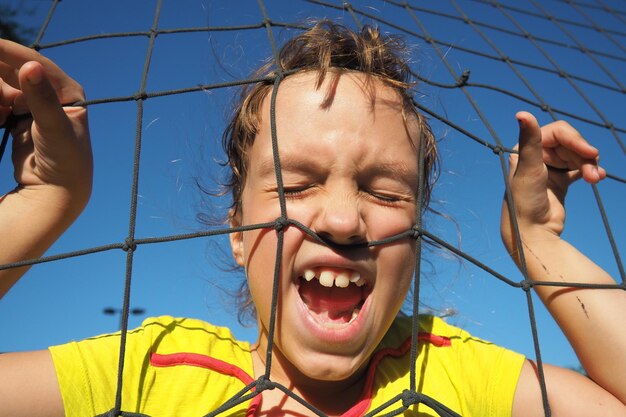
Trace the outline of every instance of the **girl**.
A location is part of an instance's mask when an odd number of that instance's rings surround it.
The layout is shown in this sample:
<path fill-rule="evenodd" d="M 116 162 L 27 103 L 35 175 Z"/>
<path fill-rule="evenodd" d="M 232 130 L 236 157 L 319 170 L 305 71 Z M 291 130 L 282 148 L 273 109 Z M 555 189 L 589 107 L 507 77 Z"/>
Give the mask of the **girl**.
<path fill-rule="evenodd" d="M 195 320 L 164 317 L 146 320 L 140 329 L 128 332 L 120 410 L 143 415 L 202 415 L 218 409 L 256 379 L 262 394 L 220 409 L 231 415 L 312 415 L 314 410 L 286 393 L 288 389 L 323 414 L 354 416 L 402 408 L 409 415 L 435 415 L 448 409 L 460 415 L 544 416 L 536 366 L 520 355 L 474 337 L 433 317 L 421 317 L 417 362 L 410 364 L 411 325 L 397 316 L 412 279 L 416 249 L 412 228 L 427 203 L 437 154 L 434 139 L 423 116 L 415 110 L 400 43 L 369 27 L 358 33 L 324 21 L 288 42 L 280 52 L 280 73 L 269 64 L 256 75 L 279 77 L 280 83 L 258 83 L 245 90 L 224 138 L 232 174 L 229 184 L 234 199 L 229 218 L 234 230 L 230 238 L 234 260 L 244 269 L 258 323 L 258 341 L 253 345 L 235 341 L 228 330 Z M 511 155 L 510 183 L 523 247 L 518 249 L 506 201 L 502 213 L 502 238 L 513 258 L 527 273 L 543 302 L 567 336 L 591 379 L 550 365 L 543 368 L 553 416 L 626 415 L 626 337 L 619 322 L 626 314 L 625 291 L 541 286 L 542 281 L 582 282 L 603 285 L 616 284 L 610 276 L 561 238 L 567 185 L 580 177 L 595 184 L 607 175 L 598 165 L 598 153 L 569 125 L 560 121 L 540 128 L 531 113 L 519 112 L 519 156 Z M 0 264 L 39 257 L 80 214 L 90 195 L 92 164 L 85 108 L 62 106 L 85 99 L 81 87 L 49 60 L 26 48 L 4 41 L 0 45 L 0 106 L 3 123 L 9 114 L 22 115 L 13 127 L 16 189 L 4 196 L 0 205 L 0 231 L 18 230 L 10 244 L 3 238 Z M 36 352 L 0 356 L 0 415 L 118 415 L 115 396 L 119 334 L 98 337 Z M 272 336 L 272 282 L 277 251 L 280 255 L 275 329 Z M 0 271 L 3 293 L 25 272 L 23 267 Z M 416 365 L 416 381 L 410 381 L 410 366 Z M 425 191 L 420 191 L 419 176 L 427 178 Z M 264 228 L 245 228 L 257 224 L 271 224 Z M 397 396 L 413 385 L 416 390 Z"/>

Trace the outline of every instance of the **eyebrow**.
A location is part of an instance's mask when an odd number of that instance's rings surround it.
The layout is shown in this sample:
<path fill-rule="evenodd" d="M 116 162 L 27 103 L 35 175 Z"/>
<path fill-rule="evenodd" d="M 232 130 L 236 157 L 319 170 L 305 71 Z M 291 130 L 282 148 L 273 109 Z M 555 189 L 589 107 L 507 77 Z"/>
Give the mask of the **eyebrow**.
<path fill-rule="evenodd" d="M 288 157 L 280 156 L 280 165 L 281 171 L 286 171 L 308 173 L 319 173 L 323 170 L 322 166 L 312 161 L 311 158 L 289 155 Z M 273 156 L 272 158 L 268 158 L 261 161 L 259 166 L 258 173 L 260 177 L 271 175 L 275 176 L 276 169 L 275 168 L 275 162 Z"/>
<path fill-rule="evenodd" d="M 393 163 L 386 161 L 388 162 L 383 162 L 366 169 L 366 171 L 369 175 L 380 176 L 391 178 L 398 179 L 405 183 L 413 191 L 415 191 L 417 187 L 419 171 L 417 166 L 415 167 L 409 167 L 404 164 Z"/>
<path fill-rule="evenodd" d="M 363 172 L 365 175 L 385 177 L 390 178 L 397 179 L 404 183 L 414 192 L 417 188 L 418 178 L 419 172 L 417 168 L 408 167 L 404 164 L 393 163 L 389 161 L 384 161 L 370 167 L 365 167 Z M 310 157 L 290 155 L 280 160 L 281 172 L 285 171 L 308 174 L 317 174 L 321 175 L 325 167 L 312 161 Z M 275 172 L 274 157 L 261 160 L 258 171 L 258 175 L 262 177 L 269 176 L 275 177 Z"/>
<path fill-rule="evenodd" d="M 415 170 L 403 164 L 394 163 L 390 162 L 383 162 L 373 166 L 370 170 L 374 173 L 378 173 L 386 175 L 404 177 L 408 178 L 417 177 L 417 169 Z"/>

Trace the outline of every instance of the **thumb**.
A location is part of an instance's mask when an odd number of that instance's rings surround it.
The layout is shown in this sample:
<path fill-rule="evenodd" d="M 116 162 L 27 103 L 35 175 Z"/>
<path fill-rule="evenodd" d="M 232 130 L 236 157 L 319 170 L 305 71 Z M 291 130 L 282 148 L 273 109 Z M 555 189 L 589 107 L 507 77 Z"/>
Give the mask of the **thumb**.
<path fill-rule="evenodd" d="M 38 128 L 41 133 L 47 133 L 56 136 L 64 137 L 66 132 L 71 131 L 71 126 L 66 114 L 63 109 L 56 92 L 45 73 L 43 66 L 39 62 L 31 61 L 24 64 L 19 71 L 19 80 L 24 99 Z"/>
<path fill-rule="evenodd" d="M 545 168 L 543 161 L 543 157 L 542 136 L 541 129 L 535 117 L 530 113 L 521 111 L 516 114 L 516 118 L 519 124 L 519 160 L 515 170 L 514 175 L 523 175 L 536 176 L 540 175 L 544 172 Z"/>

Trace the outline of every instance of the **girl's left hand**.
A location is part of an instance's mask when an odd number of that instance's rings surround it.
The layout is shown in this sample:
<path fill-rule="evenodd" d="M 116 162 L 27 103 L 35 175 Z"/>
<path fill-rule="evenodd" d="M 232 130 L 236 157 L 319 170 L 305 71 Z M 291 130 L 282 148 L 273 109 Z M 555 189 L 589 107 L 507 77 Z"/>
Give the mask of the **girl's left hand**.
<path fill-rule="evenodd" d="M 520 112 L 516 115 L 520 128 L 518 148 L 519 154 L 510 154 L 510 167 L 509 182 L 515 205 L 515 212 L 521 232 L 547 232 L 559 237 L 563 230 L 565 218 L 564 200 L 569 184 L 582 177 L 587 182 L 595 184 L 606 177 L 606 171 L 598 165 L 599 155 L 598 150 L 592 146 L 581 136 L 579 132 L 566 122 L 559 121 L 540 127 L 534 116 L 527 112 Z M 501 229 L 503 241 L 511 253 L 514 248 L 514 236 L 508 209 L 506 198 L 503 205 Z"/>

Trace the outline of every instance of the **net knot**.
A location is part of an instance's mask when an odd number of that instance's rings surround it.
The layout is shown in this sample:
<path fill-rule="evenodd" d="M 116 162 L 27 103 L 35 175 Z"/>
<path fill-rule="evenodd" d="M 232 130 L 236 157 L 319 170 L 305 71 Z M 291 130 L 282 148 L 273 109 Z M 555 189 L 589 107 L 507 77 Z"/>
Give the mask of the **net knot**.
<path fill-rule="evenodd" d="M 470 73 L 471 73 L 469 69 L 465 69 L 457 81 L 457 86 L 459 87 L 467 85 L 468 79 L 469 81 Z"/>
<path fill-rule="evenodd" d="M 130 239 L 131 238 L 126 238 L 122 246 L 122 250 L 123 250 L 126 252 L 130 251 L 129 250 L 134 252 L 136 249 L 137 245 L 134 240 Z"/>
<path fill-rule="evenodd" d="M 418 239 L 422 234 L 422 233 L 419 226 L 418 225 L 414 225 L 411 229 L 412 232 L 411 235 L 414 239 Z"/>
<path fill-rule="evenodd" d="M 502 154 L 504 149 L 503 148 L 501 145 L 497 145 L 492 149 L 493 153 L 497 155 L 501 155 Z"/>
<path fill-rule="evenodd" d="M 404 390 L 401 395 L 401 398 L 403 407 L 408 408 L 412 405 L 416 404 L 421 403 L 422 399 L 422 395 L 414 391 L 408 390 Z"/>
<path fill-rule="evenodd" d="M 284 217 L 279 217 L 275 220 L 274 227 L 277 232 L 278 232 L 282 230 L 284 228 L 289 224 L 288 220 Z"/>
<path fill-rule="evenodd" d="M 531 281 L 527 280 L 524 280 L 520 282 L 521 288 L 526 292 L 527 292 L 533 287 L 533 283 Z"/>
<path fill-rule="evenodd" d="M 541 110 L 547 112 L 551 111 L 551 107 L 549 105 L 545 104 L 541 105 Z"/>
<path fill-rule="evenodd" d="M 272 390 L 276 388 L 276 384 L 272 381 L 271 381 L 264 375 L 260 377 L 259 377 L 256 382 L 256 392 L 262 392 L 266 390 Z"/>
<path fill-rule="evenodd" d="M 147 93 L 145 92 L 139 92 L 133 95 L 133 99 L 136 101 L 142 100 L 146 100 L 148 97 Z"/>

